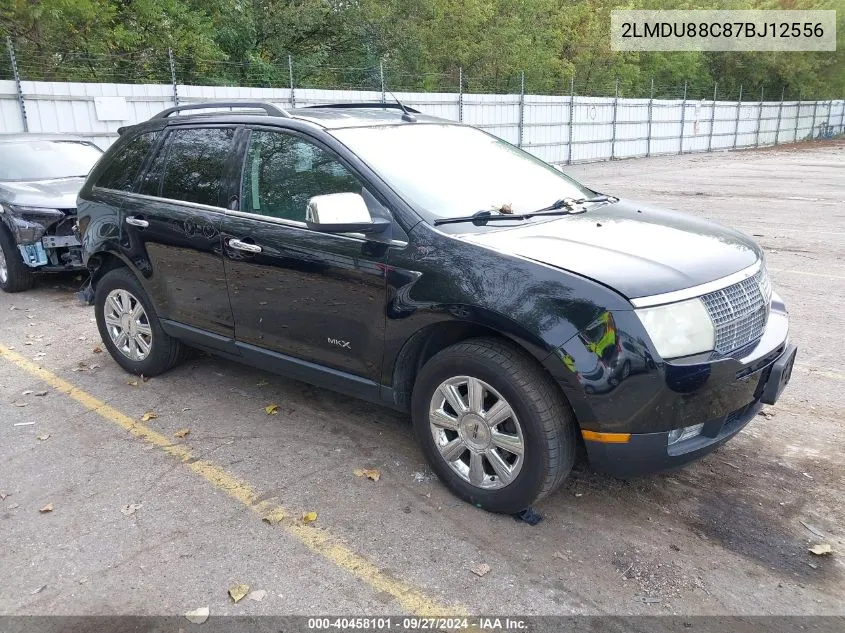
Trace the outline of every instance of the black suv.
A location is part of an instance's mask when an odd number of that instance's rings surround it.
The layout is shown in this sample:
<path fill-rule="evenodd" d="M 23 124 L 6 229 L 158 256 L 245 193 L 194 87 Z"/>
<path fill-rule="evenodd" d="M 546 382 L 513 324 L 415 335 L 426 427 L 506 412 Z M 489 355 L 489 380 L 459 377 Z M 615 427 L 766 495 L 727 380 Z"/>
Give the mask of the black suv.
<path fill-rule="evenodd" d="M 126 130 L 92 171 L 77 201 L 84 256 L 93 278 L 97 326 L 113 358 L 129 372 L 151 376 L 175 366 L 188 346 L 410 412 L 419 441 L 434 471 L 460 497 L 492 511 L 517 512 L 555 489 L 570 471 L 580 436 L 594 468 L 620 476 L 678 466 L 707 453 L 737 433 L 765 403 L 773 403 L 789 379 L 796 350 L 788 341 L 787 309 L 769 285 L 762 250 L 745 235 L 707 221 L 597 194 L 523 151 L 477 129 L 428 116 L 398 105 L 358 104 L 282 110 L 268 104 L 216 103 L 173 108 Z"/>

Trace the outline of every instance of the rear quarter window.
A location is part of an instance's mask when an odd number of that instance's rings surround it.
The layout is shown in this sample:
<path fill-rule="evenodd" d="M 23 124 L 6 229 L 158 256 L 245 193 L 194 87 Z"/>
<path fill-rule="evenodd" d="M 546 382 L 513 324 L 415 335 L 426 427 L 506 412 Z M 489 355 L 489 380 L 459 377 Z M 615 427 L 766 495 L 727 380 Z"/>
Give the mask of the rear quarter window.
<path fill-rule="evenodd" d="M 135 180 L 140 170 L 142 163 L 155 142 L 158 132 L 154 131 L 140 134 L 118 150 L 99 176 L 94 186 L 122 191 L 131 191 Z"/>

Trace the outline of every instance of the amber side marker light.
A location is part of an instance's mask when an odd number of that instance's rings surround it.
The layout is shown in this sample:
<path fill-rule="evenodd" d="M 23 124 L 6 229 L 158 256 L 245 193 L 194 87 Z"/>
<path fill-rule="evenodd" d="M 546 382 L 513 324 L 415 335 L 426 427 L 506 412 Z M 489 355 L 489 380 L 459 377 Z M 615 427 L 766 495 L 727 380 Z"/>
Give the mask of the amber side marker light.
<path fill-rule="evenodd" d="M 625 443 L 629 442 L 631 435 L 630 433 L 605 433 L 586 430 L 582 430 L 582 435 L 585 440 L 606 443 Z"/>

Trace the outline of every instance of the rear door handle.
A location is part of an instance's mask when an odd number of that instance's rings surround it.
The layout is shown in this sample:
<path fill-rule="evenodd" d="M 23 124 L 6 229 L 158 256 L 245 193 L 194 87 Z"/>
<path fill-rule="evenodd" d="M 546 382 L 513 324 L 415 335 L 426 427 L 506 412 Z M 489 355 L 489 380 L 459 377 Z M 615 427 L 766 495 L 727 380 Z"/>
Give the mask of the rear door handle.
<path fill-rule="evenodd" d="M 247 243 L 237 239 L 231 238 L 228 242 L 229 246 L 234 249 L 246 252 L 253 253 L 261 253 L 263 249 L 259 245 Z"/>
<path fill-rule="evenodd" d="M 149 226 L 149 222 L 146 220 L 132 216 L 125 217 L 126 224 L 134 226 L 141 228 L 146 228 Z"/>

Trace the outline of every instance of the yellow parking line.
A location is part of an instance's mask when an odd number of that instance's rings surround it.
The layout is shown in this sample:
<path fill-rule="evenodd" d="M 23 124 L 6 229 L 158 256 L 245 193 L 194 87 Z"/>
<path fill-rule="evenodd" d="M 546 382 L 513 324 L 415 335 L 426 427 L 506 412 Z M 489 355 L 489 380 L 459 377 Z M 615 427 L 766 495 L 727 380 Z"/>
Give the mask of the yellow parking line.
<path fill-rule="evenodd" d="M 419 590 L 383 572 L 373 563 L 342 544 L 326 530 L 303 524 L 298 518 L 298 514 L 277 503 L 266 500 L 258 501 L 259 495 L 252 486 L 209 460 L 196 458 L 188 448 L 180 444 L 175 444 L 166 436 L 137 421 L 19 354 L 0 344 L 0 356 L 64 394 L 104 419 L 117 425 L 136 437 L 160 449 L 184 464 L 190 470 L 253 511 L 271 524 L 277 525 L 313 552 L 357 577 L 373 588 L 391 594 L 403 608 L 413 614 L 427 616 L 466 616 L 465 610 L 459 607 L 442 605 Z"/>
<path fill-rule="evenodd" d="M 836 380 L 845 381 L 845 374 L 819 369 L 818 368 L 800 363 L 795 363 L 795 367 L 806 373 L 813 375 L 817 375 Z"/>

